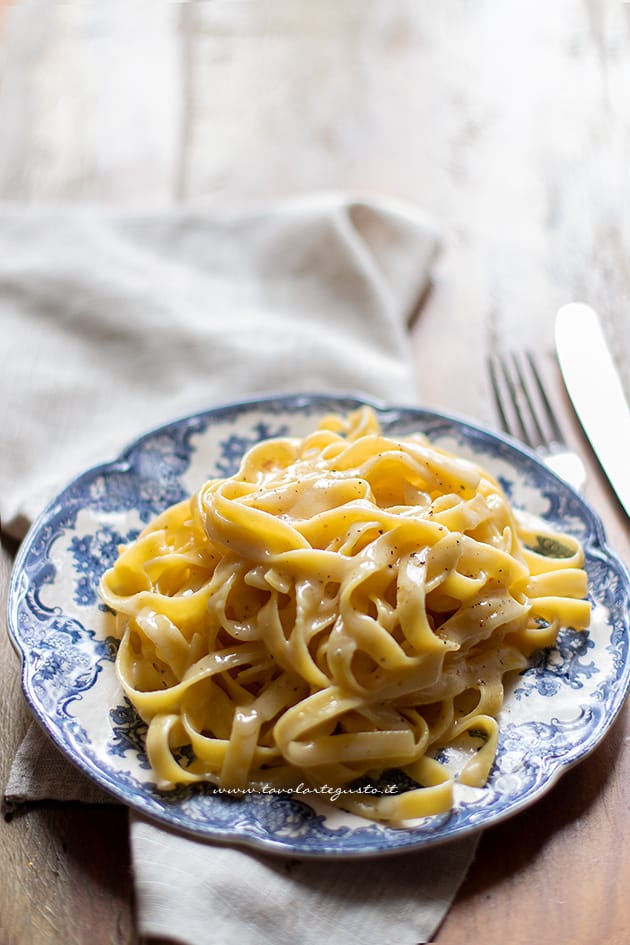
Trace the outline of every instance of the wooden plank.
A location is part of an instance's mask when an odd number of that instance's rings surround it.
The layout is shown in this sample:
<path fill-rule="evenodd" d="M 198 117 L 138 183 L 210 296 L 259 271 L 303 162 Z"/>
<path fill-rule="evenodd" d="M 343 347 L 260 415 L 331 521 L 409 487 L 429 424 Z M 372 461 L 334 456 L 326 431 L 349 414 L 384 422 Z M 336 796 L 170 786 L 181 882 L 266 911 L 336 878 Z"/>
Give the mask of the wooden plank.
<path fill-rule="evenodd" d="M 90 941 L 95 945 L 131 945 L 134 935 L 131 908 L 132 895 L 127 844 L 127 817 L 125 809 L 108 805 L 97 808 L 78 805 L 41 805 L 16 814 L 10 820 L 0 819 L 0 849 L 2 853 L 2 881 L 0 885 L 0 940 L 4 943 L 26 943 L 44 945 L 55 942 L 77 945 Z M 5 628 L 8 579 L 14 550 L 14 544 L 3 543 L 0 553 L 0 612 L 2 616 L 0 644 L 0 778 L 5 784 L 11 760 L 31 718 L 21 693 L 18 669 L 19 661 Z"/>
<path fill-rule="evenodd" d="M 82 4 L 78 3 L 46 4 L 27 1 L 9 6 L 5 12 L 2 82 L 0 88 L 0 125 L 4 144 L 0 151 L 0 199 L 34 201 L 83 201 L 148 207 L 171 205 L 178 175 L 180 106 L 179 4 L 150 5 L 140 3 Z"/>

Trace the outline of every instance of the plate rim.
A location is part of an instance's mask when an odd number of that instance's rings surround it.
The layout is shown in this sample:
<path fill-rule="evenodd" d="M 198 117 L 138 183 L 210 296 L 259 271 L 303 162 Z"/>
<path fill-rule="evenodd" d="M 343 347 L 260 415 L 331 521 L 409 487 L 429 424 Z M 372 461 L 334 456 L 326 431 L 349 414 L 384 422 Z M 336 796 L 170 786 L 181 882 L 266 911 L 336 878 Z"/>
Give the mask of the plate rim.
<path fill-rule="evenodd" d="M 413 831 L 400 831 L 410 842 L 382 846 L 376 841 L 361 848 L 340 850 L 334 842 L 313 847 L 292 843 L 286 844 L 270 838 L 252 837 L 226 829 L 201 832 L 153 810 L 122 792 L 105 771 L 99 771 L 97 776 L 84 757 L 75 754 L 58 736 L 56 729 L 37 703 L 27 684 L 28 654 L 16 628 L 18 607 L 21 600 L 19 585 L 35 539 L 43 527 L 58 515 L 73 491 L 100 474 L 131 468 L 133 455 L 152 439 L 198 421 L 204 422 L 204 431 L 217 419 L 239 416 L 255 409 L 268 410 L 273 404 L 278 409 L 296 413 L 306 409 L 350 410 L 365 405 L 373 408 L 380 417 L 391 414 L 408 421 L 417 418 L 423 422 L 444 422 L 481 438 L 503 444 L 512 454 L 525 459 L 577 502 L 587 526 L 588 548 L 612 564 L 623 583 L 624 596 L 619 608 L 623 610 L 626 636 L 630 638 L 630 573 L 625 563 L 608 543 L 603 521 L 589 502 L 545 464 L 536 452 L 509 435 L 491 429 L 464 415 L 414 404 L 398 405 L 365 395 L 345 392 L 300 392 L 264 395 L 231 401 L 184 414 L 145 431 L 130 441 L 114 459 L 94 463 L 72 478 L 45 506 L 33 521 L 18 549 L 11 573 L 7 601 L 7 633 L 21 661 L 21 688 L 35 720 L 65 758 L 83 774 L 114 798 L 164 827 L 174 829 L 202 841 L 224 843 L 261 852 L 319 859 L 331 856 L 353 859 L 423 850 L 470 836 L 488 827 L 501 823 L 535 803 L 556 785 L 564 774 L 591 754 L 611 730 L 630 692 L 630 645 L 622 670 L 613 680 L 620 685 L 613 712 L 606 716 L 605 724 L 596 726 L 574 757 L 557 761 L 543 782 L 514 803 L 479 825 L 465 825 L 451 833 L 423 836 L 413 843 Z"/>

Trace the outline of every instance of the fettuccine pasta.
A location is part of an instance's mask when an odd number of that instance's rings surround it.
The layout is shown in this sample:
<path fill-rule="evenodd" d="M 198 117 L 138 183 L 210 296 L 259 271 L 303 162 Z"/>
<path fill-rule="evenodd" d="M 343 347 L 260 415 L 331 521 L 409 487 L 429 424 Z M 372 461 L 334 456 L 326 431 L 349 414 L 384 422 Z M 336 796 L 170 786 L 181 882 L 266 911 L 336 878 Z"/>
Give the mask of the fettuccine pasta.
<path fill-rule="evenodd" d="M 395 438 L 382 433 L 373 410 L 364 407 L 346 417 L 328 416 L 306 437 L 263 440 L 246 453 L 235 476 L 206 481 L 194 496 L 167 509 L 126 546 L 100 583 L 101 599 L 117 613 L 117 670 L 124 692 L 148 726 L 145 748 L 159 788 L 207 781 L 219 790 L 291 790 L 300 785 L 344 789 L 338 803 L 363 816 L 396 825 L 449 809 L 453 799 L 453 781 L 483 787 L 495 757 L 505 675 L 525 668 L 533 650 L 553 645 L 560 627 L 587 628 L 590 618 L 582 550 L 575 538 L 518 518 L 496 480 L 479 466 L 438 449 L 419 434 Z M 396 793 L 359 791 L 358 786 L 394 770 L 403 771 L 410 789 Z M 455 774 L 438 759 L 445 749 L 461 753 L 462 763 Z"/>

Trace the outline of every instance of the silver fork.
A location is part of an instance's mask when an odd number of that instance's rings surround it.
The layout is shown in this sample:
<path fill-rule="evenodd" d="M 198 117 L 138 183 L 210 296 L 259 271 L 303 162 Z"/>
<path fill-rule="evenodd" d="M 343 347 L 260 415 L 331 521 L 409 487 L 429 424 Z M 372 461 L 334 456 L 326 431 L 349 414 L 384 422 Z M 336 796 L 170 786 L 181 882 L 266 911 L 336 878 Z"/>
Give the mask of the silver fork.
<path fill-rule="evenodd" d="M 567 446 L 546 392 L 538 369 L 531 353 L 526 351 L 519 354 L 513 353 L 509 356 L 496 356 L 489 359 L 489 373 L 498 412 L 504 431 L 522 441 L 528 446 L 538 452 L 545 463 L 578 492 L 582 491 L 586 481 L 586 470 L 581 458 Z"/>

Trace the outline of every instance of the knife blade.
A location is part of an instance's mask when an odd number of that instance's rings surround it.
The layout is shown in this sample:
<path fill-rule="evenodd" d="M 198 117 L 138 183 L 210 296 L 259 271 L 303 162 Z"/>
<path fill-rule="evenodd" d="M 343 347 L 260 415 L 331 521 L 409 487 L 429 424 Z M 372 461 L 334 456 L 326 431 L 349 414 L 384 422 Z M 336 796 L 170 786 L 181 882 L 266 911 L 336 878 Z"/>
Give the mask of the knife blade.
<path fill-rule="evenodd" d="M 555 330 L 556 352 L 565 384 L 577 415 L 603 470 L 628 516 L 630 516 L 630 462 L 627 457 L 630 443 L 630 411 L 617 370 L 609 350 L 596 312 L 585 303 L 571 303 L 560 308 L 556 317 Z"/>

